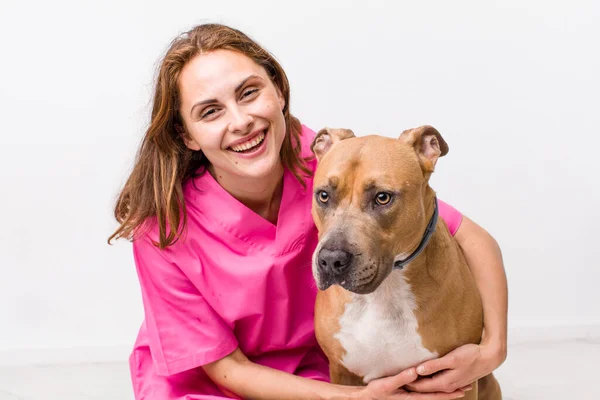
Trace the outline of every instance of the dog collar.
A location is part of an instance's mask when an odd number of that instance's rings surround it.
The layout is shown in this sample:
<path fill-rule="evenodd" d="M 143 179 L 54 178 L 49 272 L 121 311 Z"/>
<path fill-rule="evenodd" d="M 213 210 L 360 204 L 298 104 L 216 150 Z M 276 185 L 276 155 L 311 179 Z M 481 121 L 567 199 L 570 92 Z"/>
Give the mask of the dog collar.
<path fill-rule="evenodd" d="M 401 270 L 406 265 L 415 259 L 424 249 L 428 243 L 431 237 L 435 230 L 438 218 L 438 208 L 437 199 L 438 198 L 434 197 L 434 211 L 432 216 L 427 226 L 423 237 L 419 245 L 415 251 L 409 256 L 403 260 L 399 260 L 394 262 L 393 269 L 397 269 Z"/>

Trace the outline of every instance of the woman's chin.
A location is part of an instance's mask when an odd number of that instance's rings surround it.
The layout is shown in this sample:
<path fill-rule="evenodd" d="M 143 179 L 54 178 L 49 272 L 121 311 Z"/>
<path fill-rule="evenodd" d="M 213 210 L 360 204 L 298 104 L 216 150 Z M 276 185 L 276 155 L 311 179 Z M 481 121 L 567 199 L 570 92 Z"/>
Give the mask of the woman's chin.
<path fill-rule="evenodd" d="M 265 162 L 258 162 L 251 166 L 240 171 L 242 176 L 248 179 L 266 181 L 277 180 L 283 176 L 283 167 L 280 162 L 272 161 L 265 160 Z"/>

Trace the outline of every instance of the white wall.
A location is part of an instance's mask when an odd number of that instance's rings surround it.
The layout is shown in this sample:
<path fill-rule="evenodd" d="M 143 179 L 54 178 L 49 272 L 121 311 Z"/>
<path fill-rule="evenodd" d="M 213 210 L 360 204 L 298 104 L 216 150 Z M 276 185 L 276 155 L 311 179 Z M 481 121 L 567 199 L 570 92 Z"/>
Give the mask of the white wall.
<path fill-rule="evenodd" d="M 509 279 L 511 332 L 518 333 L 536 326 L 569 335 L 590 329 L 600 333 L 600 247 L 598 240 L 600 192 L 597 156 L 600 143 L 600 56 L 598 50 L 600 3 L 592 1 L 466 1 L 447 2 L 317 1 L 288 2 L 276 1 L 98 2 L 94 4 L 67 0 L 25 2 L 4 0 L 0 6 L 0 165 L 2 226 L 0 230 L 0 358 L 27 356 L 35 361 L 46 361 L 54 349 L 74 348 L 81 358 L 125 357 L 143 317 L 140 295 L 128 242 L 107 246 L 106 239 L 116 226 L 111 214 L 114 199 L 128 172 L 148 118 L 153 75 L 157 61 L 175 35 L 200 22 L 225 22 L 245 31 L 279 57 L 292 83 L 292 111 L 314 130 L 326 126 L 350 127 L 359 134 L 378 133 L 395 137 L 404 129 L 424 124 L 437 126 L 452 149 L 440 162 L 432 183 L 441 197 L 487 228 L 502 245 Z"/>

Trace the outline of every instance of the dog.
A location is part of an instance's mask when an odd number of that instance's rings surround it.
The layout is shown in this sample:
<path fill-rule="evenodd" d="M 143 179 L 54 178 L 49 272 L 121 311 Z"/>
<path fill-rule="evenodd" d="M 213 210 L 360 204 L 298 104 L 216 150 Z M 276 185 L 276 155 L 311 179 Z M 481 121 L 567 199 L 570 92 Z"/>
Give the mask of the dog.
<path fill-rule="evenodd" d="M 372 380 L 397 374 L 424 361 L 440 357 L 466 343 L 480 343 L 483 326 L 483 310 L 477 286 L 459 246 L 449 232 L 443 220 L 438 218 L 436 194 L 428 184 L 438 158 L 447 154 L 448 146 L 438 131 L 430 125 L 403 131 L 398 139 L 375 136 L 357 137 L 348 129 L 321 129 L 314 138 L 311 148 L 318 161 L 314 179 L 313 217 L 319 233 L 319 243 L 314 253 L 312 271 L 319 290 L 315 307 L 315 328 L 317 340 L 330 362 L 331 383 L 350 385 L 365 385 Z M 465 399 L 494 400 L 501 399 L 500 386 L 491 373 L 477 382 L 465 395 Z"/>

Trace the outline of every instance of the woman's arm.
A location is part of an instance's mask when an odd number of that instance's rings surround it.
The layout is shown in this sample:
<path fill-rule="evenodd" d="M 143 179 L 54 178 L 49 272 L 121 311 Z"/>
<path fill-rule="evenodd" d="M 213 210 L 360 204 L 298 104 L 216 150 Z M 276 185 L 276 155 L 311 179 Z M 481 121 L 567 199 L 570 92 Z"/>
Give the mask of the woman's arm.
<path fill-rule="evenodd" d="M 443 400 L 464 397 L 464 392 L 458 390 L 452 393 L 431 393 L 427 394 L 407 393 L 401 387 L 415 380 L 418 376 L 414 368 L 405 371 L 395 376 L 371 381 L 367 387 L 359 387 L 336 385 L 297 376 L 251 362 L 238 347 L 234 352 L 227 356 L 203 367 L 208 376 L 226 393 L 231 392 L 245 399 L 274 399 L 278 400 L 293 399 L 385 399 Z"/>
<path fill-rule="evenodd" d="M 481 345 L 488 346 L 490 350 L 490 355 L 494 357 L 498 367 L 505 359 L 507 351 L 507 326 L 508 296 L 507 281 L 500 249 L 494 238 L 486 231 L 468 218 L 463 216 L 463 220 L 460 227 L 454 236 L 462 249 L 468 264 L 475 278 L 481 296 L 484 313 L 484 330 Z"/>
<path fill-rule="evenodd" d="M 438 373 L 431 378 L 423 378 L 409 385 L 411 389 L 421 392 L 451 391 L 469 384 L 480 378 L 489 374 L 503 363 L 507 354 L 507 316 L 508 300 L 507 282 L 500 249 L 494 238 L 481 227 L 463 215 L 463 220 L 455 235 L 456 239 L 464 253 L 467 262 L 474 276 L 481 296 L 484 314 L 484 328 L 482 340 L 479 345 L 464 345 L 440 358 L 423 363 L 416 368 L 419 375 L 425 376 Z"/>
<path fill-rule="evenodd" d="M 239 348 L 227 356 L 203 367 L 208 376 L 219 386 L 230 391 L 243 398 L 258 399 L 309 399 L 322 398 L 326 399 L 341 398 L 349 398 L 358 389 L 354 387 L 342 387 L 315 380 L 310 380 L 257 364 L 250 361 Z"/>

